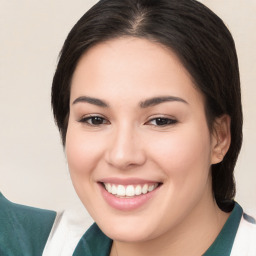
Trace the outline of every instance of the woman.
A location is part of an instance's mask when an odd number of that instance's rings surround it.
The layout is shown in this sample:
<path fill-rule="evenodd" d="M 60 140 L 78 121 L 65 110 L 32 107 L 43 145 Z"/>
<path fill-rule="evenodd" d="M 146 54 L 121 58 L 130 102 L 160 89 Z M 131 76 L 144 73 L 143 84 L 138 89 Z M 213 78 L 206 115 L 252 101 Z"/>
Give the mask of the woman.
<path fill-rule="evenodd" d="M 232 37 L 222 21 L 206 7 L 194 0 L 102 0 L 87 12 L 72 29 L 65 42 L 53 81 L 52 94 L 52 103 L 55 119 L 60 131 L 65 149 L 72 181 L 78 195 L 95 222 L 79 242 L 73 255 L 209 255 L 241 255 L 240 249 L 245 247 L 248 255 L 255 255 L 255 248 L 250 241 L 255 233 L 254 219 L 248 217 L 244 220 L 242 207 L 234 202 L 235 188 L 233 173 L 242 142 L 242 114 L 238 62 L 234 43 Z M 245 228 L 247 234 L 246 245 L 240 241 Z"/>

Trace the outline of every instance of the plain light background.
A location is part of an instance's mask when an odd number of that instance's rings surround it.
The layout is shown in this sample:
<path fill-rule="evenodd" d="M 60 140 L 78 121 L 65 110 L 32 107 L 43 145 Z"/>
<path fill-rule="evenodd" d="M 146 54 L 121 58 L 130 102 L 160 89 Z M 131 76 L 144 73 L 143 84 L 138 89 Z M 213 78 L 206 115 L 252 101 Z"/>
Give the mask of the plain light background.
<path fill-rule="evenodd" d="M 50 103 L 50 94 L 52 77 L 56 67 L 58 54 L 67 35 L 74 24 L 96 1 L 91 0 L 0 0 L 0 190 L 8 199 L 18 203 L 57 210 L 74 207 L 80 203 L 72 187 L 58 131 L 53 121 Z M 237 184 L 237 194 L 236 199 L 244 208 L 256 211 L 256 132 L 256 14 L 256 0 L 202 0 L 203 3 L 209 7 L 222 18 L 232 33 L 236 43 L 240 66 L 243 104 L 244 110 L 244 142 L 235 173 Z"/>

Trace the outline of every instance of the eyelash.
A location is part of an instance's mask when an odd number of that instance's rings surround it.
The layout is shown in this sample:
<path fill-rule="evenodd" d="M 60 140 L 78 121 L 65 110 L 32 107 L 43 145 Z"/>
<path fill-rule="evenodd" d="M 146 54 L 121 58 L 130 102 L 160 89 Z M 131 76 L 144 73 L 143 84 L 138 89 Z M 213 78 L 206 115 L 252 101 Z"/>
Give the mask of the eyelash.
<path fill-rule="evenodd" d="M 92 116 L 87 116 L 82 118 L 79 122 L 84 123 L 90 126 L 96 126 L 94 127 L 100 126 L 106 124 L 110 124 L 110 122 L 103 117 L 98 115 L 90 115 Z M 151 119 L 144 124 L 149 125 L 150 125 L 158 127 L 164 127 L 173 125 L 177 123 L 178 121 L 174 119 L 163 117 L 156 117 Z M 96 120 L 96 123 L 92 123 L 95 122 Z M 152 123 L 154 122 L 155 124 Z"/>
<path fill-rule="evenodd" d="M 146 123 L 146 124 L 150 124 L 151 125 L 164 127 L 166 126 L 170 126 L 176 124 L 178 121 L 175 119 L 168 118 L 164 117 L 156 117 L 151 119 L 147 122 Z M 156 124 L 152 124 L 153 120 L 155 123 Z"/>

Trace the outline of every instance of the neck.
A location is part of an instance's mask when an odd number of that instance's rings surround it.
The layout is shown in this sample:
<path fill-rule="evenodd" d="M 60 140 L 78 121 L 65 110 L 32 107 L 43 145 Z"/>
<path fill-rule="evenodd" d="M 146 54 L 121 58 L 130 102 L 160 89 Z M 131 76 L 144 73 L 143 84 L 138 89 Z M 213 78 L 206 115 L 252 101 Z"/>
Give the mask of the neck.
<path fill-rule="evenodd" d="M 230 214 L 225 213 L 219 209 L 215 201 L 212 198 L 206 206 L 205 203 L 200 204 L 188 215 L 184 221 L 166 233 L 152 240 L 133 243 L 117 241 L 114 241 L 110 256 L 127 256 L 131 255 L 136 256 L 154 256 L 152 255 L 165 256 L 169 255 L 182 256 L 186 255 L 195 256 L 202 255 L 210 246 L 214 241 L 218 235 L 226 221 L 229 215 Z"/>

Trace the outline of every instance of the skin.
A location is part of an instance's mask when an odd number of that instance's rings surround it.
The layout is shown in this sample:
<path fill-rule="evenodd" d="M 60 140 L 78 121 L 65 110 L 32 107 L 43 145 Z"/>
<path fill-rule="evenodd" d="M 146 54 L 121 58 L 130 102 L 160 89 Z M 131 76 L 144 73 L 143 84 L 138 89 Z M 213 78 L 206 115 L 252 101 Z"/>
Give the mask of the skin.
<path fill-rule="evenodd" d="M 205 114 L 203 95 L 197 90 L 189 74 L 172 51 L 159 44 L 143 39 L 127 37 L 111 40 L 94 46 L 81 57 L 74 73 L 71 86 L 70 111 L 66 141 L 66 153 L 72 181 L 78 195 L 92 217 L 106 235 L 114 240 L 111 255 L 148 255 L 202 255 L 212 243 L 222 228 L 229 215 L 218 209 L 212 193 L 210 169 L 212 164 L 220 162 L 227 151 L 230 143 L 229 116 L 222 116 L 216 120 L 213 135 L 209 131 Z M 145 179 L 163 184 L 143 206 L 130 211 L 121 211 L 110 206 L 104 199 L 98 182 L 106 178 L 116 178 L 125 179 L 130 178 Z M 145 100 L 164 96 L 177 97 L 179 100 L 166 101 L 145 106 Z M 100 117 L 95 125 L 95 118 L 88 119 L 91 115 Z M 98 100 L 82 100 L 81 97 L 90 97 Z M 159 125 L 155 118 L 162 118 L 160 123 L 165 125 Z"/>

